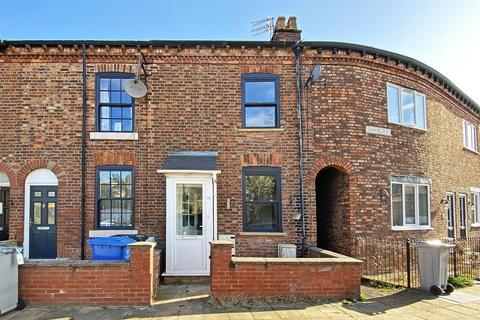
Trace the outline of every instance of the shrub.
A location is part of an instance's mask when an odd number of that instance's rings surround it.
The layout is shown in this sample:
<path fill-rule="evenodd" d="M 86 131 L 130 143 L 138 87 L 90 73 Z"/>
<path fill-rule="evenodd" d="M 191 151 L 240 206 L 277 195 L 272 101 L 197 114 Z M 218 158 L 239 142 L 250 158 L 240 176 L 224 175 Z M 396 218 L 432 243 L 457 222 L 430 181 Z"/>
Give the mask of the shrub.
<path fill-rule="evenodd" d="M 454 287 L 459 288 L 470 287 L 474 285 L 473 279 L 472 278 L 468 276 L 464 276 L 460 275 L 461 276 L 453 277 L 449 277 L 448 282 L 452 284 Z"/>

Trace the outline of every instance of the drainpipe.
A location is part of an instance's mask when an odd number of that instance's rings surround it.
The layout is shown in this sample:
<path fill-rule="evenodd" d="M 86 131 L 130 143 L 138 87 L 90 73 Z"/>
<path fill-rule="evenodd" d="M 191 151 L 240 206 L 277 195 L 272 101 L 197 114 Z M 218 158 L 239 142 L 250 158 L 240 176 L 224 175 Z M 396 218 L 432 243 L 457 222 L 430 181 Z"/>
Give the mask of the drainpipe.
<path fill-rule="evenodd" d="M 293 49 L 295 56 L 295 63 L 297 98 L 297 106 L 298 128 L 298 146 L 299 168 L 300 190 L 300 203 L 301 225 L 301 247 L 302 257 L 305 257 L 305 244 L 306 234 L 305 227 L 304 204 L 304 175 L 303 152 L 303 138 L 302 115 L 302 90 L 303 86 L 301 72 L 301 54 L 303 49 L 299 40 L 294 46 Z"/>
<path fill-rule="evenodd" d="M 85 202 L 86 178 L 85 174 L 86 168 L 86 124 L 87 102 L 87 98 L 86 75 L 87 71 L 86 62 L 86 49 L 85 44 L 82 44 L 82 82 L 83 86 L 82 91 L 82 97 L 83 101 L 82 106 L 82 145 L 81 176 L 81 225 L 81 260 L 85 260 Z"/>

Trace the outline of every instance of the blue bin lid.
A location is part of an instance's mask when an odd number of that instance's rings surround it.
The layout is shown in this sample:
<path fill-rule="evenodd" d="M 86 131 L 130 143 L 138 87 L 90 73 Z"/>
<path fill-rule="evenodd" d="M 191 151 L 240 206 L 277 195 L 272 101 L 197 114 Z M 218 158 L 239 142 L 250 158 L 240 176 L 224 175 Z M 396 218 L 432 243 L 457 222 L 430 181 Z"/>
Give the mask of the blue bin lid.
<path fill-rule="evenodd" d="M 104 237 L 92 238 L 87 240 L 87 243 L 91 245 L 104 245 L 121 246 L 125 246 L 131 243 L 136 242 L 137 241 L 129 237 L 115 236 L 113 237 Z"/>

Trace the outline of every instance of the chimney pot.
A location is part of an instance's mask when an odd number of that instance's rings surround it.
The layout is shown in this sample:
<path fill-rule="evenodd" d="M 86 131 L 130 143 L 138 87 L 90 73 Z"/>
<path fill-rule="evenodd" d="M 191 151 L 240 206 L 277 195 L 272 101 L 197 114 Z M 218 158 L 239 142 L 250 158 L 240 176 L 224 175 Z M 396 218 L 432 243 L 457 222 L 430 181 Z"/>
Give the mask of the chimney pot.
<path fill-rule="evenodd" d="M 301 40 L 301 30 L 297 30 L 297 24 L 296 17 L 290 16 L 286 25 L 284 16 L 279 16 L 276 22 L 275 27 L 271 41 L 283 41 L 296 42 Z"/>

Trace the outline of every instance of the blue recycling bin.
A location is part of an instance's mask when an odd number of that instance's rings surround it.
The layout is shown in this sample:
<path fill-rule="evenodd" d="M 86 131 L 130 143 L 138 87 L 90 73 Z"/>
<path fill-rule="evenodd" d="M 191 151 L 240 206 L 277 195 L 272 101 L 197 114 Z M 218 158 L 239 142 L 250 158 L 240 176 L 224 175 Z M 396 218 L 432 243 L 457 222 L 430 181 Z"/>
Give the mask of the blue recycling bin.
<path fill-rule="evenodd" d="M 130 250 L 128 244 L 135 242 L 137 241 L 133 239 L 128 237 L 116 236 L 112 237 L 106 237 L 92 238 L 86 241 L 92 248 L 93 260 L 130 260 Z"/>

